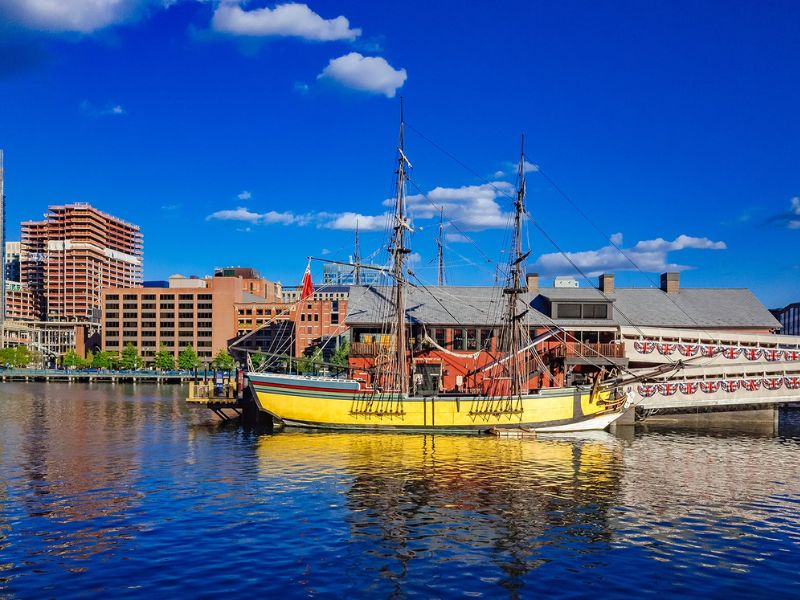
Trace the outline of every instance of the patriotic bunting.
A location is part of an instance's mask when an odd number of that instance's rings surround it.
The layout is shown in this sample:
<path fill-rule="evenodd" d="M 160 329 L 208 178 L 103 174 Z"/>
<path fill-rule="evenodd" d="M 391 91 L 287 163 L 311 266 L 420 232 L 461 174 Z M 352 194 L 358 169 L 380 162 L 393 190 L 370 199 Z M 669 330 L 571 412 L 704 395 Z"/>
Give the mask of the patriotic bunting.
<path fill-rule="evenodd" d="M 701 381 L 699 385 L 701 390 L 705 393 L 713 393 L 718 391 L 720 386 L 720 381 Z"/>
<path fill-rule="evenodd" d="M 740 380 L 726 380 L 721 382 L 721 386 L 723 390 L 729 393 L 732 393 L 738 390 L 740 386 Z"/>
<path fill-rule="evenodd" d="M 752 361 L 758 360 L 762 354 L 762 350 L 757 348 L 746 348 L 741 352 L 747 360 Z"/>
<path fill-rule="evenodd" d="M 642 397 L 650 397 L 654 395 L 657 390 L 657 385 L 647 384 L 645 385 L 639 385 L 637 389 L 639 393 Z"/>
<path fill-rule="evenodd" d="M 659 343 L 658 346 L 658 350 L 661 354 L 666 356 L 670 355 L 674 352 L 676 348 L 676 344 L 672 343 Z"/>
<path fill-rule="evenodd" d="M 662 395 L 667 396 L 673 396 L 678 390 L 680 386 L 676 383 L 664 383 L 659 386 L 659 391 Z"/>

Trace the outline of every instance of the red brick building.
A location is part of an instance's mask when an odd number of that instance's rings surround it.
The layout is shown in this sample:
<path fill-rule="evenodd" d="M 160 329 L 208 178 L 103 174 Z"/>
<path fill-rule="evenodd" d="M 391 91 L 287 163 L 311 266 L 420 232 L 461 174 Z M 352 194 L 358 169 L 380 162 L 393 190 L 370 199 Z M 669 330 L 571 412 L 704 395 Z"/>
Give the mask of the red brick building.
<path fill-rule="evenodd" d="M 20 262 L 22 283 L 26 284 L 33 296 L 38 317 L 42 319 L 63 321 L 72 320 L 79 321 L 98 320 L 101 301 L 101 290 L 105 288 L 128 288 L 140 286 L 142 282 L 143 237 L 139 227 L 102 212 L 84 203 L 49 207 L 44 220 L 23 222 L 21 228 L 21 251 Z"/>

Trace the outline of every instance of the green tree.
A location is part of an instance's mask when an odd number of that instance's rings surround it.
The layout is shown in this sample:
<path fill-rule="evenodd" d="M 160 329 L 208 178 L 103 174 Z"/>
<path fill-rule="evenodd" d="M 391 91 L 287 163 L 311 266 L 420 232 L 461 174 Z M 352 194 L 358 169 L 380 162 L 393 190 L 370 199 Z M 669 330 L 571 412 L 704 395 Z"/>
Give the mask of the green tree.
<path fill-rule="evenodd" d="M 86 358 L 81 360 L 80 367 L 84 369 L 92 367 L 94 360 L 94 353 L 91 351 L 87 351 Z"/>
<path fill-rule="evenodd" d="M 178 359 L 178 368 L 184 370 L 193 370 L 199 368 L 200 364 L 199 356 L 192 345 L 187 345 L 180 353 Z"/>
<path fill-rule="evenodd" d="M 33 360 L 33 356 L 30 350 L 25 346 L 17 346 L 15 350 L 14 357 L 14 366 L 19 368 L 23 368 L 28 367 Z"/>
<path fill-rule="evenodd" d="M 349 340 L 344 340 L 337 349 L 336 349 L 331 358 L 331 362 L 336 365 L 343 367 L 347 367 L 349 363 L 350 345 Z"/>
<path fill-rule="evenodd" d="M 299 373 L 306 374 L 311 374 L 319 372 L 323 361 L 323 353 L 321 348 L 317 346 L 310 355 L 305 355 L 297 360 L 297 369 Z"/>
<path fill-rule="evenodd" d="M 129 342 L 125 347 L 122 352 L 120 363 L 121 369 L 132 370 L 138 369 L 142 364 L 141 358 L 138 354 L 135 346 Z"/>
<path fill-rule="evenodd" d="M 0 349 L 0 363 L 4 366 L 14 366 L 16 363 L 16 348 L 11 347 Z"/>
<path fill-rule="evenodd" d="M 154 358 L 153 365 L 155 369 L 162 370 L 173 370 L 175 367 L 175 362 L 173 353 L 162 344 L 161 344 Z"/>
<path fill-rule="evenodd" d="M 112 369 L 112 358 L 110 353 L 105 351 L 98 351 L 94 356 L 91 365 L 93 368 L 104 369 Z"/>
<path fill-rule="evenodd" d="M 69 349 L 64 355 L 62 362 L 65 368 L 78 368 L 82 361 L 81 357 L 78 354 L 75 349 Z"/>
<path fill-rule="evenodd" d="M 253 352 L 249 354 L 254 369 L 258 369 L 263 362 L 265 361 L 266 357 L 265 353 L 259 352 Z"/>
<path fill-rule="evenodd" d="M 214 358 L 211 365 L 214 370 L 229 371 L 233 369 L 235 365 L 234 359 L 231 356 L 226 349 L 221 349 Z"/>

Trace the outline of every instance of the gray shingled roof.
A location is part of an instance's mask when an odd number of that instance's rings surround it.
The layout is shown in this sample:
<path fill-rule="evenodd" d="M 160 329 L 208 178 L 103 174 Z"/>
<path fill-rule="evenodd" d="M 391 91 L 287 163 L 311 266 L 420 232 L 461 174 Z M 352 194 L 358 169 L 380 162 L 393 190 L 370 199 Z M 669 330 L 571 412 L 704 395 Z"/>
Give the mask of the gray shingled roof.
<path fill-rule="evenodd" d="M 778 329 L 781 325 L 748 289 L 688 288 L 669 295 L 657 288 L 616 288 L 613 297 L 613 320 L 593 320 L 555 319 L 562 326 L 630 325 L 664 327 L 748 327 Z M 447 287 L 409 288 L 406 314 L 409 322 L 420 322 L 433 325 L 499 325 L 504 311 L 504 297 L 498 287 Z M 351 326 L 381 323 L 385 318 L 389 287 L 355 287 L 351 287 L 346 323 Z M 605 300 L 600 291 L 589 288 L 549 288 L 539 290 L 539 296 L 555 301 L 574 300 Z M 548 325 L 552 321 L 532 307 L 525 320 L 531 325 Z M 530 303 L 531 295 L 523 295 L 524 301 Z"/>
<path fill-rule="evenodd" d="M 544 288 L 538 290 L 538 295 L 551 301 L 613 301 L 616 297 L 614 293 L 606 294 L 595 288 Z"/>
<path fill-rule="evenodd" d="M 622 325 L 669 327 L 742 327 L 779 328 L 780 324 L 748 289 L 736 288 L 688 288 L 669 294 L 657 288 L 617 288 L 615 292 L 616 298 L 614 314 L 615 320 Z"/>
<path fill-rule="evenodd" d="M 425 288 L 409 287 L 406 303 L 407 322 L 435 325 L 500 325 L 505 308 L 505 298 L 499 288 L 490 287 L 443 286 Z M 392 289 L 387 286 L 366 287 L 360 286 L 352 286 L 350 292 L 346 324 L 350 326 L 382 323 L 386 318 L 386 312 Z M 531 308 L 525 317 L 529 325 L 541 325 L 549 323 L 547 317 Z M 523 298 L 524 302 L 530 303 L 530 296 L 526 294 Z"/>

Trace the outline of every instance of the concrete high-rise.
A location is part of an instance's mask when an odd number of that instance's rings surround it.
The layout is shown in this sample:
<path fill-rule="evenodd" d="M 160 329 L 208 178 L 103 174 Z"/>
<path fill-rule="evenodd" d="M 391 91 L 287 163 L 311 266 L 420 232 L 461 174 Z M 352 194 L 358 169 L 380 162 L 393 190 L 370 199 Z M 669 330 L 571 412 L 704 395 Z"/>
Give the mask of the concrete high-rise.
<path fill-rule="evenodd" d="M 21 229 L 21 278 L 33 295 L 38 313 L 43 319 L 62 321 L 100 321 L 101 289 L 139 287 L 142 283 L 143 237 L 139 227 L 102 212 L 85 203 L 50 206 L 44 220 L 23 222 Z"/>

